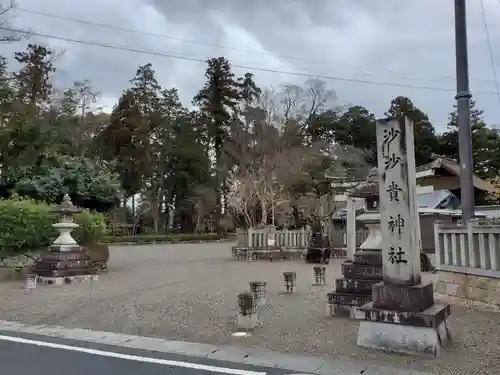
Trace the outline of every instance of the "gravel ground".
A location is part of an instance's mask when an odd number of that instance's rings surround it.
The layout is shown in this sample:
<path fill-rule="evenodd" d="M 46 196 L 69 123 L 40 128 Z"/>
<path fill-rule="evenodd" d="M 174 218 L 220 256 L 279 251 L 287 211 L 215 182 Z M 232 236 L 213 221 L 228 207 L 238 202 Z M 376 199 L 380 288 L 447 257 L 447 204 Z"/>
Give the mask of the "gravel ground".
<path fill-rule="evenodd" d="M 452 375 L 500 374 L 500 314 L 487 312 L 475 312 L 454 306 L 450 320 L 454 342 L 440 359 L 428 359 L 384 353 L 357 347 L 356 342 L 358 325 L 356 321 L 343 318 L 326 318 L 326 293 L 332 289 L 333 280 L 340 276 L 340 260 L 331 262 L 327 269 L 327 287 L 311 286 L 312 266 L 296 261 L 279 261 L 237 262 L 230 260 L 230 243 L 212 244 L 199 244 L 112 247 L 108 274 L 101 275 L 98 282 L 61 286 L 41 286 L 29 292 L 22 290 L 19 282 L 7 282 L 0 284 L 0 319 L 15 320 L 29 324 L 57 325 L 215 344 L 229 344 L 264 347 L 277 351 L 330 358 L 337 356 L 345 356 L 354 359 L 372 360 L 379 364 Z M 268 282 L 268 306 L 259 309 L 260 325 L 250 337 L 234 339 L 231 335 L 235 331 L 236 295 L 248 288 L 248 281 L 263 280 Z M 297 271 L 298 293 L 283 296 L 283 271 Z"/>

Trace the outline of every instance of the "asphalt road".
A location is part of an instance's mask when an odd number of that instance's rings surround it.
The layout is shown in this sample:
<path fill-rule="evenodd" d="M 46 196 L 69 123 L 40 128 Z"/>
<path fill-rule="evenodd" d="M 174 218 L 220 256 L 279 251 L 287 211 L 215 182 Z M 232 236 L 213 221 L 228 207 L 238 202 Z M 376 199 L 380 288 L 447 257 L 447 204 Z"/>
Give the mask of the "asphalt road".
<path fill-rule="evenodd" d="M 36 335 L 16 335 L 0 332 L 0 374 L 11 375 L 105 375 L 166 375 L 170 374 L 183 375 L 206 375 L 221 374 L 244 375 L 280 375 L 291 374 L 293 371 L 270 368 L 264 368 L 229 362 L 192 357 L 105 345 L 94 344 L 87 342 L 66 339 L 48 338 Z"/>

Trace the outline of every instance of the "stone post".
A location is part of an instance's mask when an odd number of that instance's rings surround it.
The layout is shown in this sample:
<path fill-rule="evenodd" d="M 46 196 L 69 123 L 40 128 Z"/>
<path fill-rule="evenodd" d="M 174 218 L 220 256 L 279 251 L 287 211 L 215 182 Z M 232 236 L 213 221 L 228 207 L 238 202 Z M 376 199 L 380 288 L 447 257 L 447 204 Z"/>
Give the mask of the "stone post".
<path fill-rule="evenodd" d="M 257 307 L 261 307 L 265 306 L 267 301 L 266 302 L 267 283 L 263 281 L 254 281 L 249 283 L 251 293 L 254 295 L 255 303 Z"/>
<path fill-rule="evenodd" d="M 413 125 L 408 118 L 381 120 L 377 122 L 377 141 L 380 205 L 382 244 L 383 282 L 374 285 L 372 289 L 372 301 L 359 309 L 365 313 L 365 320 L 361 321 L 358 336 L 358 345 L 405 353 L 423 353 L 437 355 L 448 336 L 446 319 L 450 313 L 450 306 L 434 304 L 433 282 L 421 284 L 419 225 L 418 206 L 416 198 L 416 187 Z"/>
<path fill-rule="evenodd" d="M 258 320 L 255 301 L 254 300 L 254 294 L 247 292 L 238 295 L 238 304 L 237 321 L 237 325 L 238 329 L 250 330 L 256 328 Z"/>
<path fill-rule="evenodd" d="M 254 242 L 254 232 L 253 228 L 248 228 L 248 245 L 247 245 L 249 249 L 253 249 L 251 248 L 255 247 Z"/>
<path fill-rule="evenodd" d="M 326 281 L 326 267 L 322 266 L 314 266 L 313 269 L 313 280 L 312 285 L 325 285 Z"/>
<path fill-rule="evenodd" d="M 354 258 L 354 254 L 356 250 L 356 218 L 355 201 L 352 197 L 348 197 L 347 202 L 347 206 L 346 219 L 347 223 L 346 228 L 346 242 L 347 262 L 353 262 Z"/>
<path fill-rule="evenodd" d="M 436 220 L 434 223 L 434 231 L 435 253 L 435 269 L 438 270 L 441 264 L 441 252 L 442 246 L 441 247 L 440 229 L 444 226 L 444 222 L 440 220 Z"/>
<path fill-rule="evenodd" d="M 285 272 L 283 273 L 284 279 L 284 291 L 287 293 L 292 293 L 296 291 L 296 273 L 294 272 Z"/>

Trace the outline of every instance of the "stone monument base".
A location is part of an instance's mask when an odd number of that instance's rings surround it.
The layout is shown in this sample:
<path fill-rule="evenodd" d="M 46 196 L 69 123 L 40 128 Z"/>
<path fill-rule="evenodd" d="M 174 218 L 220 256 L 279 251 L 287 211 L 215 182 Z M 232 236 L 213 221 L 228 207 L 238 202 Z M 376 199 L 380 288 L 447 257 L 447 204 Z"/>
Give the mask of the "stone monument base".
<path fill-rule="evenodd" d="M 75 275 L 77 276 L 55 277 L 48 277 L 38 276 L 38 282 L 43 284 L 52 285 L 57 285 L 72 284 L 81 282 L 92 281 L 98 281 L 98 275 Z"/>
<path fill-rule="evenodd" d="M 379 308 L 375 308 L 373 301 L 363 306 L 359 309 L 364 315 L 364 320 L 360 322 L 357 341 L 358 346 L 373 348 L 388 351 L 409 354 L 424 354 L 438 356 L 451 338 L 447 320 L 450 313 L 450 304 L 434 304 L 426 310 L 418 312 L 399 311 Z"/>
<path fill-rule="evenodd" d="M 369 295 L 356 295 L 344 293 L 332 292 L 327 294 L 327 316 L 335 316 L 348 317 L 354 319 L 364 319 L 364 313 L 359 310 L 360 307 L 370 302 L 372 297 Z"/>
<path fill-rule="evenodd" d="M 39 279 L 43 278 L 56 279 L 74 278 L 78 276 L 92 276 L 97 273 L 93 268 L 91 259 L 88 253 L 83 247 L 76 245 L 69 246 L 65 245 L 51 245 L 48 252 L 41 255 L 40 259 L 36 262 L 34 272 L 38 275 Z"/>
<path fill-rule="evenodd" d="M 354 255 L 353 262 L 344 262 L 341 267 L 343 278 L 335 280 L 335 291 L 327 294 L 327 316 L 338 316 L 349 317 L 355 319 L 364 319 L 364 314 L 358 309 L 362 306 L 372 301 L 372 287 L 382 281 L 382 253 L 378 250 L 358 250 Z"/>
<path fill-rule="evenodd" d="M 433 283 L 431 282 L 425 284 L 409 285 L 395 285 L 381 282 L 374 285 L 372 290 L 373 300 L 373 307 L 398 311 L 419 312 L 427 309 L 434 304 L 434 290 Z"/>

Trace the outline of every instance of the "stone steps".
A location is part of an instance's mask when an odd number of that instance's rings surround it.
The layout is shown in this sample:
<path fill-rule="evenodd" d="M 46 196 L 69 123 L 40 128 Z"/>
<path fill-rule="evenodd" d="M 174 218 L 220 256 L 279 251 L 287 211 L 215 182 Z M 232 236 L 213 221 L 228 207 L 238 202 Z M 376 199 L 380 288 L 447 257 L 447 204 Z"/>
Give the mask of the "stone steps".
<path fill-rule="evenodd" d="M 335 290 L 327 294 L 328 299 L 327 312 L 330 315 L 348 316 L 352 318 L 361 319 L 362 313 L 358 308 L 372 301 L 372 286 L 381 282 L 383 277 L 382 268 L 382 252 L 374 250 L 358 250 L 354 255 L 353 262 L 344 262 L 341 267 L 343 278 L 335 280 Z"/>
<path fill-rule="evenodd" d="M 328 304 L 339 304 L 353 306 L 357 306 L 359 307 L 371 302 L 372 300 L 372 295 L 367 295 L 348 293 L 344 293 L 332 292 L 327 294 L 328 298 Z"/>
<path fill-rule="evenodd" d="M 367 280 L 351 279 L 344 278 L 340 279 L 335 279 L 335 291 L 338 293 L 348 293 L 365 294 L 372 295 L 372 286 L 380 282 L 380 280 Z"/>

